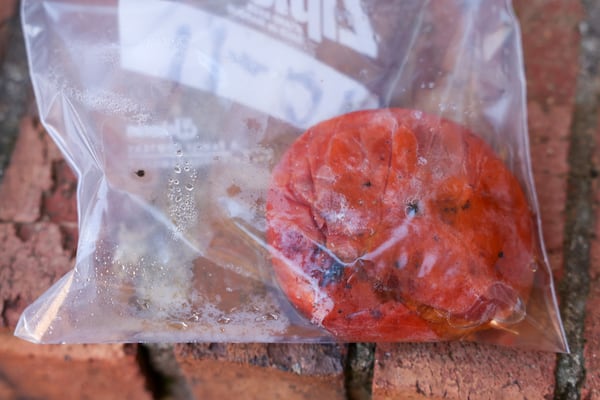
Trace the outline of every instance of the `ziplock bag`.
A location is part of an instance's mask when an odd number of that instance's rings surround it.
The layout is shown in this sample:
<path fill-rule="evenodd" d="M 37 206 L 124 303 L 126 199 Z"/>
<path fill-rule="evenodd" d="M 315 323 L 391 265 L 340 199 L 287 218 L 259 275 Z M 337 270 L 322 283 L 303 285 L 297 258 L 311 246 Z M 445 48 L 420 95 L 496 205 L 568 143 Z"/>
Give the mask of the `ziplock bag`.
<path fill-rule="evenodd" d="M 206 341 L 251 342 L 406 341 L 467 340 L 555 351 L 567 351 L 541 235 L 530 167 L 519 30 L 508 0 L 420 1 L 255 0 L 243 1 L 24 1 L 22 14 L 32 77 L 42 122 L 78 175 L 79 240 L 75 268 L 23 312 L 15 334 L 33 342 L 173 342 Z"/>

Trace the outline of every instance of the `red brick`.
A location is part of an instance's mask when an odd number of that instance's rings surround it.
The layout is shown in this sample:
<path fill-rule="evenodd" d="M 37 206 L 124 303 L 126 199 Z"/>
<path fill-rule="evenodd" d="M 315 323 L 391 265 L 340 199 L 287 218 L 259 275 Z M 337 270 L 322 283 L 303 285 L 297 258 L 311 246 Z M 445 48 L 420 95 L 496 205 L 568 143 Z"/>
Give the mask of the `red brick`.
<path fill-rule="evenodd" d="M 553 375 L 554 355 L 550 353 L 528 352 L 491 346 L 479 346 L 475 344 L 453 342 L 449 343 L 419 344 L 381 344 L 377 346 L 373 384 L 373 400 L 402 399 L 493 399 L 541 399 L 553 393 L 553 381 L 548 378 Z"/>
<path fill-rule="evenodd" d="M 39 219 L 41 215 L 41 209 L 42 193 L 52 187 L 52 178 L 47 155 L 48 145 L 44 130 L 30 118 L 24 118 L 21 123 L 19 134 L 9 166 L 6 170 L 0 189 L 0 221 L 7 221 L 25 223 L 33 222 Z"/>
<path fill-rule="evenodd" d="M 135 346 L 126 348 L 122 345 L 35 345 L 15 338 L 8 332 L 0 330 L 0 398 L 9 400 L 24 399 L 44 399 L 48 400 L 77 399 L 151 399 L 152 397 L 145 387 L 145 382 L 135 359 Z"/>
<path fill-rule="evenodd" d="M 544 237 L 551 265 L 554 270 L 559 270 L 562 265 L 562 253 L 567 174 L 568 168 L 567 158 L 569 129 L 571 124 L 575 89 L 579 65 L 579 35 L 577 29 L 582 16 L 580 1 L 546 0 L 525 1 L 520 0 L 515 2 L 516 11 L 521 23 L 522 36 L 527 82 L 527 102 L 532 164 L 540 208 Z"/>
<path fill-rule="evenodd" d="M 310 399 L 345 399 L 341 348 L 335 345 L 273 344 L 194 344 L 176 346 L 176 359 L 196 398 L 203 399 L 239 398 L 244 399 L 287 399 L 291 400 Z"/>
<path fill-rule="evenodd" d="M 2 320 L 0 326 L 7 326 L 14 327 L 22 310 L 40 295 L 64 274 L 70 270 L 73 266 L 72 252 L 62 248 L 62 237 L 59 226 L 46 222 L 18 225 L 10 223 L 0 223 L 0 298 L 2 310 Z"/>

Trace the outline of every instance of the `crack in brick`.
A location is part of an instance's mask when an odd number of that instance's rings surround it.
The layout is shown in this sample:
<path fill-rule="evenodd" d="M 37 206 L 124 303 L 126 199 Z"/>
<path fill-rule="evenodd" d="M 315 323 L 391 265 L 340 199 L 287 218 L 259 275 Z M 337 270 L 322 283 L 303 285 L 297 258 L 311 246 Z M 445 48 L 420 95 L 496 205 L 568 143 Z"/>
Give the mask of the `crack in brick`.
<path fill-rule="evenodd" d="M 596 49 L 600 48 L 600 31 L 592 19 L 600 17 L 600 0 L 582 0 L 588 20 L 582 23 L 581 65 L 578 79 L 569 150 L 569 170 L 566 209 L 564 256 L 564 276 L 559 285 L 559 293 L 563 323 L 571 349 L 571 354 L 560 354 L 557 359 L 555 392 L 554 399 L 580 399 L 581 391 L 586 375 L 584 360 L 584 332 L 585 310 L 589 287 L 590 251 L 594 221 L 593 193 L 595 174 L 589 171 L 594 171 L 593 156 L 596 145 L 595 134 L 598 128 L 598 114 L 600 90 L 598 84 L 600 77 L 599 71 L 600 59 Z"/>

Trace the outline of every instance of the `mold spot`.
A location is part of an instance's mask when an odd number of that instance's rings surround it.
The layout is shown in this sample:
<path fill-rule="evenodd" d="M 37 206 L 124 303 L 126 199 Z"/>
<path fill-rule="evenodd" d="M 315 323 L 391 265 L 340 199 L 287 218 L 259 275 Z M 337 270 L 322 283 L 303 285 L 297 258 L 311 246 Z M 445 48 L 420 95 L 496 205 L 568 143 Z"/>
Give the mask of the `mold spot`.
<path fill-rule="evenodd" d="M 320 285 L 322 287 L 326 286 L 332 283 L 336 283 L 340 281 L 343 275 L 344 269 L 344 265 L 337 261 L 334 261 L 330 267 L 324 272 L 321 280 Z"/>

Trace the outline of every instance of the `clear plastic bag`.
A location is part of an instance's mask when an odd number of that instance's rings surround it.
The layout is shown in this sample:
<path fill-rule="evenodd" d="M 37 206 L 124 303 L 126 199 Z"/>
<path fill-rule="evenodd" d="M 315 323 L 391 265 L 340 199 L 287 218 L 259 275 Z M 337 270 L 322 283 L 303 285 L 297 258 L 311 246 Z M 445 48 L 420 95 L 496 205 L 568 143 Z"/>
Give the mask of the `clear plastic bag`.
<path fill-rule="evenodd" d="M 78 202 L 80 236 L 75 268 L 23 312 L 15 334 L 33 342 L 172 342 L 205 341 L 254 342 L 397 341 L 468 340 L 555 351 L 568 351 L 554 295 L 552 279 L 539 230 L 538 208 L 531 176 L 524 97 L 524 79 L 517 23 L 508 0 L 420 1 L 376 1 L 294 0 L 109 2 L 64 0 L 24 1 L 22 14 L 33 83 L 42 121 L 79 177 Z M 394 131 L 393 137 L 415 140 L 385 158 L 390 166 L 411 149 L 419 153 L 396 169 L 383 167 L 388 175 L 408 166 L 425 177 L 420 193 L 440 193 L 437 177 L 462 176 L 477 197 L 490 200 L 499 219 L 466 220 L 462 231 L 441 214 L 478 210 L 486 216 L 485 204 L 463 198 L 462 209 L 446 204 L 451 195 L 425 204 L 400 192 L 381 191 L 392 203 L 374 197 L 374 207 L 357 212 L 339 185 L 326 186 L 325 170 L 353 179 L 361 174 L 349 168 L 350 160 L 370 159 L 368 144 L 381 129 Z M 414 236 L 408 249 L 405 234 L 420 223 L 431 241 Z M 368 253 L 363 238 L 376 236 L 384 224 L 391 234 L 371 242 Z M 507 240 L 492 251 L 497 260 L 481 264 L 498 236 Z M 314 226 L 293 220 L 297 209 L 307 210 Z M 436 244 L 443 230 L 462 250 Z M 332 154 L 330 138 L 318 130 L 328 129 L 342 151 Z M 374 210 L 384 216 L 368 224 L 361 217 Z M 308 193 L 288 210 L 283 199 Z M 349 131 L 365 130 L 359 139 L 336 130 L 343 125 Z M 510 206 L 523 199 L 527 212 L 512 213 Z M 414 273 L 397 272 L 417 256 Z M 385 266 L 377 256 L 395 250 Z M 467 181 L 483 182 L 485 173 L 498 173 L 481 186 Z M 320 228 L 318 240 L 302 231 Z M 376 176 L 364 187 L 379 188 Z M 441 215 L 429 219 L 434 203 Z M 310 170 L 315 162 L 330 169 Z M 299 189 L 304 178 L 316 181 Z M 314 196 L 330 199 L 319 206 Z M 317 250 L 299 246 L 308 240 Z M 467 179 L 471 167 L 480 175 Z M 458 184 L 447 183 L 447 194 Z"/>

